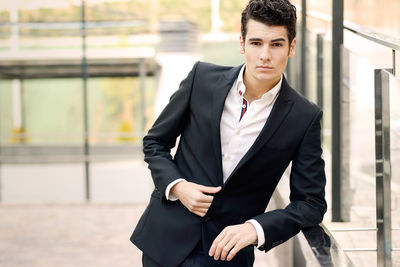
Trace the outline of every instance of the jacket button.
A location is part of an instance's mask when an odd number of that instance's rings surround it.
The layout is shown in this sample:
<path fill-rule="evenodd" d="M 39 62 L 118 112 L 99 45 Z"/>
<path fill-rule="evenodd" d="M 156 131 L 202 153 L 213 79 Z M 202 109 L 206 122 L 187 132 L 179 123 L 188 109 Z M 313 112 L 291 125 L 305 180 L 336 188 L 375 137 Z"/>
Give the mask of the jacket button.
<path fill-rule="evenodd" d="M 208 216 L 204 218 L 205 222 L 208 222 L 210 220 L 210 216 L 209 218 Z"/>

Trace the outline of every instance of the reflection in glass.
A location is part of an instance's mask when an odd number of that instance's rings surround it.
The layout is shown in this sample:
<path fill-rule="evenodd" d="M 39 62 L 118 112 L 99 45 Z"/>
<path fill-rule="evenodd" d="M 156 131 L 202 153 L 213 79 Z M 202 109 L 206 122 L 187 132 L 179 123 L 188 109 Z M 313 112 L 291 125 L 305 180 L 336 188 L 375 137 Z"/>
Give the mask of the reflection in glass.
<path fill-rule="evenodd" d="M 341 224 L 339 228 L 362 228 L 375 227 L 376 223 L 375 178 L 375 143 L 374 104 L 374 65 L 364 58 L 345 48 L 343 51 L 343 68 L 342 101 L 342 184 L 342 216 L 346 222 Z M 360 232 L 339 232 L 335 233 L 335 237 L 342 246 L 348 248 L 376 248 L 376 231 Z M 356 266 L 370 266 L 376 265 L 376 253 L 366 252 L 347 252 L 350 258 Z"/>

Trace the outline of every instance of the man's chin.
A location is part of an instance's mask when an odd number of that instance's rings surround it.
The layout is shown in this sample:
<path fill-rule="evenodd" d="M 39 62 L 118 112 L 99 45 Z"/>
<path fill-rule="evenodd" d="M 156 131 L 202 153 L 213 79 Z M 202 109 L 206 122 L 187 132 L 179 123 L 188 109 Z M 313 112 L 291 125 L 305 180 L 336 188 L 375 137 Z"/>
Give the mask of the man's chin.
<path fill-rule="evenodd" d="M 279 81 L 280 77 L 278 77 L 275 75 L 259 75 L 258 74 L 257 79 L 260 83 L 270 83 L 275 81 Z"/>

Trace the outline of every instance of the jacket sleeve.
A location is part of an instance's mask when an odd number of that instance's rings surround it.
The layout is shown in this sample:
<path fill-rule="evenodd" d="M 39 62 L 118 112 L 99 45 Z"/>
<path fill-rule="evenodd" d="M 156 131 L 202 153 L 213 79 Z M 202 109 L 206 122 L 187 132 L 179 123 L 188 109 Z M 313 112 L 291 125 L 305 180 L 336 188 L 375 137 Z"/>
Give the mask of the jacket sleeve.
<path fill-rule="evenodd" d="M 322 220 L 327 207 L 324 190 L 326 181 L 324 169 L 324 162 L 321 156 L 322 152 L 320 135 L 321 131 L 320 123 L 322 115 L 322 111 L 318 109 L 313 118 L 292 161 L 292 165 L 290 177 L 290 204 L 283 209 L 278 209 L 259 215 L 254 218 L 260 223 L 263 228 L 265 236 L 265 245 L 259 249 L 267 251 L 276 246 L 284 242 L 298 233 L 301 229 L 318 225 Z"/>
<path fill-rule="evenodd" d="M 160 191 L 161 195 L 165 198 L 165 192 L 167 185 L 179 178 L 183 178 L 171 155 L 170 151 L 175 145 L 177 137 L 181 134 L 189 118 L 190 112 L 190 100 L 193 83 L 197 67 L 200 62 L 197 62 L 189 74 L 181 83 L 178 90 L 172 95 L 168 104 L 161 113 L 148 133 L 143 139 L 143 145 L 144 159 L 148 164 L 148 168 L 150 169 L 153 181 L 157 190 Z"/>

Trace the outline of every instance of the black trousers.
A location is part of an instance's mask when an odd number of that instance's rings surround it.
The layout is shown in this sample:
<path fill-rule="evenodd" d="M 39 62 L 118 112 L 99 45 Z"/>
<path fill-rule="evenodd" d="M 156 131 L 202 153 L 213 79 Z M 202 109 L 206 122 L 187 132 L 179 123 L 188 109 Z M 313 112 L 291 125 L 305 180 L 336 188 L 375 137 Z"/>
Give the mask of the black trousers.
<path fill-rule="evenodd" d="M 178 266 L 179 267 L 205 267 L 207 263 L 206 262 L 206 258 L 209 255 L 205 255 L 200 241 L 196 247 L 195 248 L 184 261 L 183 263 Z M 148 256 L 143 253 L 142 258 L 142 263 L 143 267 L 163 267 L 162 263 L 158 263 Z"/>

